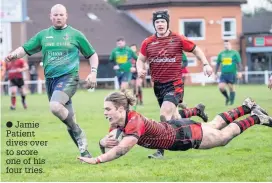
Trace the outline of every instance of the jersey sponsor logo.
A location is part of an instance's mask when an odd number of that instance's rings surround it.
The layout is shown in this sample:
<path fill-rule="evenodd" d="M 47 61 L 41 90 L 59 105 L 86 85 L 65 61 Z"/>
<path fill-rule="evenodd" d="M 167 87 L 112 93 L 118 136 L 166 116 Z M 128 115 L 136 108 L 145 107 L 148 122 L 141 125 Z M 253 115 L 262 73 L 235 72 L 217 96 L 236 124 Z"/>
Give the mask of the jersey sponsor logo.
<path fill-rule="evenodd" d="M 176 62 L 176 58 L 170 58 L 164 57 L 166 58 L 157 58 L 150 60 L 150 64 L 151 62 L 162 63 L 171 63 Z"/>
<path fill-rule="evenodd" d="M 160 58 L 161 57 L 166 56 L 167 50 L 163 48 L 163 49 L 160 50 L 158 54 Z"/>
<path fill-rule="evenodd" d="M 46 39 L 53 39 L 53 36 L 46 36 Z"/>
<path fill-rule="evenodd" d="M 232 58 L 223 58 L 222 60 L 222 64 L 225 65 L 232 65 Z"/>
<path fill-rule="evenodd" d="M 165 95 L 172 96 L 176 95 L 173 93 L 175 92 L 169 92 Z"/>
<path fill-rule="evenodd" d="M 69 39 L 69 35 L 66 33 L 63 37 L 64 40 L 68 40 Z"/>
<path fill-rule="evenodd" d="M 128 60 L 128 56 L 126 55 L 118 55 L 116 59 L 116 61 L 118 64 L 122 64 L 127 62 Z"/>
<path fill-rule="evenodd" d="M 57 88 L 62 88 L 63 84 L 63 82 L 59 82 L 57 85 Z"/>

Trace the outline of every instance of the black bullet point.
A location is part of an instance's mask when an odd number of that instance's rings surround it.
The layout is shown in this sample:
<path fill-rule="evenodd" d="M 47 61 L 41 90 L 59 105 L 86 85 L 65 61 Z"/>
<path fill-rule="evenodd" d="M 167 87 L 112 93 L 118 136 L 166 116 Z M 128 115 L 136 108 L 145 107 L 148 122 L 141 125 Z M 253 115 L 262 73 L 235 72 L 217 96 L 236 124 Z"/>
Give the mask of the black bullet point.
<path fill-rule="evenodd" d="M 7 127 L 10 128 L 12 127 L 13 123 L 10 121 L 9 120 L 6 124 Z"/>

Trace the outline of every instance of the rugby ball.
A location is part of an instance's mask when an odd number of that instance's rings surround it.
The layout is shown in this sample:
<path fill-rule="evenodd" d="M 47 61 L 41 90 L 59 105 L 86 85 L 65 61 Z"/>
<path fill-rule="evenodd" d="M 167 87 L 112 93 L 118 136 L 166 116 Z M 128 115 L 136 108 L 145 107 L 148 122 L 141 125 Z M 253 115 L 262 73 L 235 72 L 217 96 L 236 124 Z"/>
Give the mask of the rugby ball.
<path fill-rule="evenodd" d="M 109 134 L 109 136 L 113 136 L 110 138 L 113 138 L 119 141 L 119 143 L 122 139 L 124 135 L 123 131 L 117 128 L 117 129 L 112 130 Z M 109 148 L 105 147 L 105 152 L 109 151 L 111 148 Z"/>

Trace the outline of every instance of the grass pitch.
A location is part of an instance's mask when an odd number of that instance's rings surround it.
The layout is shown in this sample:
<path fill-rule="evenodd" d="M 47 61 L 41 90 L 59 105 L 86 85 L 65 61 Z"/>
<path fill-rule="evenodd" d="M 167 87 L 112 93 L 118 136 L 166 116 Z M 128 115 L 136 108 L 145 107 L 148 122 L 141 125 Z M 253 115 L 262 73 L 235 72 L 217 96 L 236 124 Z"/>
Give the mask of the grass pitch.
<path fill-rule="evenodd" d="M 177 181 L 181 182 L 186 181 L 204 181 L 208 182 L 215 181 L 244 181 L 248 182 L 257 181 L 272 181 L 272 129 L 264 126 L 257 126 L 252 127 L 233 140 L 226 147 L 220 147 L 210 150 L 189 150 L 185 152 L 166 152 L 165 160 L 151 160 L 146 157 L 155 151 L 136 146 L 126 155 L 116 160 L 109 163 L 94 165 L 82 164 L 76 159 L 78 152 L 76 147 L 70 138 L 63 123 L 50 113 L 46 94 L 42 95 L 27 95 L 27 102 L 29 107 L 26 111 L 21 106 L 19 96 L 17 99 L 17 107 L 16 111 L 9 111 L 10 98 L 6 96 L 2 96 L 1 107 L 2 112 L 1 121 L 1 177 L 2 181 L 29 181 L 33 182 L 46 181 L 88 182 L 95 181 L 120 182 L 124 181 L 133 182 L 143 182 L 158 181 L 162 182 L 171 181 Z M 234 106 L 224 106 L 224 99 L 215 86 L 210 86 L 202 87 L 198 86 L 192 87 L 186 87 L 184 99 L 189 106 L 194 106 L 200 102 L 206 104 L 206 110 L 211 120 L 216 114 L 240 105 L 245 97 L 251 96 L 272 115 L 272 91 L 269 91 L 266 86 L 262 85 L 248 86 L 237 86 L 236 102 Z M 95 157 L 101 153 L 97 142 L 108 132 L 108 125 L 103 115 L 103 98 L 111 91 L 107 90 L 98 90 L 91 93 L 84 91 L 78 91 L 73 98 L 73 104 L 76 111 L 77 122 L 86 132 L 89 143 L 89 150 Z M 152 89 L 144 89 L 144 106 L 137 107 L 137 111 L 139 111 L 147 117 L 159 120 L 159 108 Z M 15 127 L 7 128 L 5 123 L 10 120 L 16 125 L 16 121 L 25 122 L 35 122 L 39 123 L 39 128 L 31 129 L 16 129 Z M 48 141 L 48 146 L 32 146 L 29 144 L 26 146 L 7 146 L 6 142 L 10 139 L 17 141 Z M 29 132 L 34 131 L 36 136 L 32 138 L 22 137 L 18 138 L 14 137 L 7 137 L 7 130 L 16 131 L 20 130 Z M 39 155 L 16 155 L 16 150 L 37 150 Z M 21 169 L 23 173 L 7 173 L 7 167 L 11 170 Z M 20 164 L 7 164 L 7 160 L 15 159 Z M 6 150 L 14 150 L 14 155 L 6 155 Z M 34 164 L 34 158 L 40 159 L 39 163 L 45 164 Z M 28 171 L 38 173 L 25 173 L 26 167 Z M 25 160 L 30 158 L 30 164 Z M 193 120 L 199 120 L 197 117 Z"/>

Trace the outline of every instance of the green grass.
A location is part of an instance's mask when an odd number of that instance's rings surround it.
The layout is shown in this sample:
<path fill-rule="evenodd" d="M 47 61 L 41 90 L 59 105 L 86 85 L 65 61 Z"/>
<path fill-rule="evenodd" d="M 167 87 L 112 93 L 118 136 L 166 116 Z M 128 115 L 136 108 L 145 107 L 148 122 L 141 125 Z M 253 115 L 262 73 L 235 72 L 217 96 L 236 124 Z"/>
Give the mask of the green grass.
<path fill-rule="evenodd" d="M 264 126 L 256 126 L 252 127 L 236 138 L 226 146 L 217 148 L 210 150 L 189 150 L 185 152 L 166 152 L 166 156 L 164 160 L 153 160 L 147 159 L 147 155 L 154 152 L 154 150 L 149 150 L 138 146 L 134 148 L 126 155 L 115 161 L 98 165 L 94 165 L 82 164 L 76 160 L 78 153 L 77 149 L 68 135 L 66 128 L 59 120 L 50 113 L 46 95 L 29 95 L 27 99 L 29 110 L 23 110 L 18 97 L 17 111 L 9 111 L 10 97 L 2 97 L 1 110 L 2 108 L 1 127 L 1 148 L 2 167 L 1 175 L 2 181 L 74 181 L 72 182 L 97 181 L 117 182 L 126 181 L 132 182 L 137 181 L 158 181 L 162 182 L 169 181 L 204 181 L 208 182 L 213 181 L 244 181 L 248 182 L 255 181 L 272 181 L 272 129 Z M 100 155 L 98 141 L 108 132 L 108 125 L 103 116 L 103 99 L 109 91 L 103 90 L 98 90 L 92 94 L 85 91 L 78 91 L 73 100 L 74 107 L 77 115 L 77 121 L 87 134 L 89 142 L 89 149 L 94 156 Z M 184 100 L 191 106 L 193 106 L 200 102 L 206 103 L 206 109 L 211 119 L 218 113 L 231 108 L 224 106 L 224 100 L 215 85 L 205 87 L 186 87 Z M 17 120 L 24 122 L 30 122 L 34 121 L 39 123 L 40 127 L 34 130 L 36 134 L 36 138 L 10 138 L 14 140 L 48 140 L 48 147 L 30 147 L 6 146 L 6 142 L 9 138 L 6 137 L 6 122 L 11 121 L 16 122 Z M 239 106 L 246 96 L 251 96 L 262 106 L 267 109 L 270 114 L 272 114 L 272 93 L 263 85 L 258 85 L 254 86 L 237 86 L 237 96 L 235 106 Z M 159 110 L 157 102 L 151 89 L 144 89 L 144 106 L 136 108 L 147 117 L 159 120 Z M 42 158 L 46 160 L 45 164 L 41 165 L 6 165 L 6 158 L 26 159 L 30 157 Z M 17 174 L 6 173 L 6 166 L 16 168 L 33 167 L 42 168 L 44 173 L 38 174 L 33 173 L 29 174 L 25 173 Z M 6 149 L 28 149 L 33 150 L 37 149 L 39 152 L 39 156 L 6 156 Z M 13 126 L 11 130 L 17 130 Z"/>

